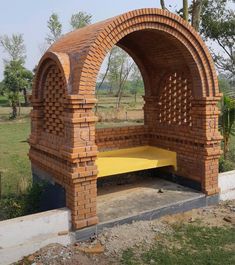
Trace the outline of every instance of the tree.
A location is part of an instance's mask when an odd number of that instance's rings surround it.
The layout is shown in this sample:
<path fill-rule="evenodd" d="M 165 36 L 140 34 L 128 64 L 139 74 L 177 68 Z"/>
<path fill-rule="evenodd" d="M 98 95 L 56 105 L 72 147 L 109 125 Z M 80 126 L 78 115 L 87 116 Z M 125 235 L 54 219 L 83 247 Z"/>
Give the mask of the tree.
<path fill-rule="evenodd" d="M 164 0 L 160 0 L 161 7 L 162 9 L 166 9 L 165 2 Z"/>
<path fill-rule="evenodd" d="M 200 24 L 201 18 L 201 14 L 202 10 L 203 0 L 193 0 L 191 9 L 192 11 L 192 16 L 191 23 L 193 27 L 194 27 L 196 31 L 199 31 Z"/>
<path fill-rule="evenodd" d="M 107 75 L 107 78 L 112 87 L 115 89 L 116 96 L 117 98 L 116 105 L 116 109 L 119 110 L 121 101 L 125 87 L 126 82 L 133 68 L 134 63 L 127 53 L 118 47 L 114 47 L 112 51 L 112 53 L 110 61 L 109 71 Z"/>
<path fill-rule="evenodd" d="M 6 35 L 1 36 L 0 39 L 0 46 L 2 46 L 5 52 L 8 53 L 9 59 L 10 60 L 5 60 L 6 63 L 10 61 L 20 61 L 23 63 L 25 62 L 26 56 L 26 48 L 24 42 L 23 35 L 21 34 L 12 34 L 12 36 L 10 37 Z"/>
<path fill-rule="evenodd" d="M 111 50 L 108 55 L 108 60 L 105 72 L 104 73 L 100 75 L 101 79 L 101 80 L 96 87 L 96 96 L 98 100 L 98 97 L 100 89 L 104 83 L 105 80 L 108 74 L 110 66 L 112 55 L 112 51 L 114 50 Z M 96 114 L 98 110 L 98 106 L 99 102 L 97 102 L 95 108 L 95 109 Z"/>
<path fill-rule="evenodd" d="M 135 105 L 137 101 L 137 94 L 140 89 L 144 87 L 143 82 L 143 80 L 141 74 L 137 65 L 135 64 L 134 63 L 132 70 L 131 76 L 132 86 L 130 92 L 134 95 Z"/>
<path fill-rule="evenodd" d="M 81 12 L 76 13 L 71 16 L 70 25 L 71 25 L 73 30 L 81 28 L 86 26 L 90 24 L 91 24 L 92 15 L 85 13 L 87 12 L 83 12 L 79 11 Z"/>
<path fill-rule="evenodd" d="M 53 13 L 50 17 L 47 23 L 48 28 L 50 32 L 47 36 L 46 39 L 47 43 L 50 45 L 52 44 L 60 38 L 62 34 L 62 24 L 60 23 L 58 15 L 55 13 Z"/>
<path fill-rule="evenodd" d="M 208 41 L 212 41 L 218 44 L 221 49 L 221 52 L 213 52 L 214 46 L 211 50 L 216 66 L 220 73 L 224 73 L 228 75 L 232 79 L 235 75 L 235 44 L 235 11 L 231 8 L 229 8 L 228 4 L 229 0 L 193 0 L 189 10 L 191 14 L 191 23 L 194 28 L 198 31 L 200 31 L 201 35 Z M 183 0 L 183 8 L 182 8 L 176 12 L 185 19 L 187 20 L 188 14 L 188 0 Z M 165 10 L 165 5 L 164 1 L 161 1 L 161 5 Z M 235 1 L 233 0 L 233 4 Z"/>
<path fill-rule="evenodd" d="M 104 74 L 101 75 L 101 82 L 100 80 L 98 87 L 97 85 L 96 93 L 98 96 L 98 93 L 104 82 L 108 74 L 110 67 L 112 56 L 113 49 L 108 53 L 108 57 L 106 69 L 104 73 Z"/>
<path fill-rule="evenodd" d="M 212 52 L 212 54 L 218 70 L 221 72 L 228 74 L 230 78 L 234 78 L 235 72 L 235 18 L 235 11 L 227 7 L 228 0 L 205 0 L 202 8 L 202 12 L 201 33 L 205 38 L 207 40 L 211 40 L 218 44 L 221 49 L 221 52 Z"/>
<path fill-rule="evenodd" d="M 188 0 L 183 0 L 182 3 L 182 8 L 174 11 L 185 20 L 188 22 L 191 22 L 191 24 L 198 32 L 199 28 L 201 15 L 201 11 L 202 5 L 204 0 L 193 0 L 191 5 L 189 7 Z M 161 7 L 163 9 L 165 9 L 169 10 L 166 8 L 165 1 L 163 0 L 160 1 Z M 191 19 L 189 19 L 189 14 L 191 14 Z M 170 5 L 169 6 L 170 8 L 174 8 Z"/>
<path fill-rule="evenodd" d="M 20 111 L 20 105 L 19 96 L 20 92 L 23 92 L 27 103 L 27 96 L 25 92 L 28 89 L 32 86 L 32 82 L 33 76 L 32 72 L 28 70 L 23 66 L 21 61 L 10 61 L 9 63 L 5 65 L 3 84 L 7 90 L 8 96 L 9 101 L 12 108 L 12 113 L 11 118 L 15 119 L 17 116 L 17 105 L 19 108 L 19 113 Z"/>
<path fill-rule="evenodd" d="M 219 122 L 220 126 L 220 130 L 223 137 L 223 144 L 224 158 L 226 161 L 228 150 L 229 152 L 229 141 L 231 137 L 231 136 L 235 136 L 235 100 L 225 95 L 224 94 L 221 104 L 221 113 Z"/>
<path fill-rule="evenodd" d="M 0 83 L 0 95 L 3 96 L 5 92 L 5 88 L 4 83 L 2 80 Z"/>
<path fill-rule="evenodd" d="M 235 85 L 232 80 L 228 79 L 225 75 L 219 75 L 219 85 L 220 91 L 222 91 L 224 95 L 225 95 L 234 99 L 235 99 Z"/>
<path fill-rule="evenodd" d="M 188 23 L 188 0 L 183 0 L 183 15 L 184 21 L 185 19 Z"/>

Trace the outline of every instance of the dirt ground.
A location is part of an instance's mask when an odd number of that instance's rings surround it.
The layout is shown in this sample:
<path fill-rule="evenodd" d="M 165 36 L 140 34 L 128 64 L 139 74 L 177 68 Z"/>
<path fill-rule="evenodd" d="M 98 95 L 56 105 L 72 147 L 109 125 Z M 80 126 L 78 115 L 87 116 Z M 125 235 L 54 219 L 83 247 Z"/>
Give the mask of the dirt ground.
<path fill-rule="evenodd" d="M 105 229 L 98 237 L 87 242 L 77 243 L 65 247 L 58 244 L 52 244 L 45 247 L 33 254 L 25 258 L 21 261 L 14 264 L 21 265 L 26 265 L 30 264 L 37 265 L 94 265 L 92 264 L 106 265 L 111 264 L 116 265 L 121 264 L 121 256 L 124 250 L 131 248 L 137 248 L 144 245 L 145 249 L 149 249 L 155 240 L 160 240 L 164 234 L 171 234 L 173 231 L 172 225 L 192 223 L 199 226 L 207 226 L 211 227 L 215 226 L 219 227 L 230 226 L 230 227 L 235 226 L 235 201 L 231 201 L 221 203 L 218 205 L 199 209 L 195 209 L 184 213 L 174 215 L 166 216 L 156 220 L 149 221 L 133 222 L 135 223 L 115 227 L 110 229 Z"/>

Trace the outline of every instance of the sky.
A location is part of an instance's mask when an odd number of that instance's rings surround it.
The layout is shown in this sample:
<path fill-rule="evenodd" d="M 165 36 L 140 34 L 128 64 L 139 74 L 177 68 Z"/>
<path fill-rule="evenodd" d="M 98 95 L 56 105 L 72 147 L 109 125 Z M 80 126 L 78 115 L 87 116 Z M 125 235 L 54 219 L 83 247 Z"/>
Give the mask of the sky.
<path fill-rule="evenodd" d="M 32 70 L 39 60 L 42 54 L 39 47 L 43 44 L 48 31 L 47 24 L 48 19 L 53 12 L 55 12 L 59 15 L 61 23 L 63 24 L 63 34 L 71 30 L 69 23 L 71 15 L 80 11 L 84 11 L 93 15 L 93 19 L 92 22 L 100 21 L 135 9 L 147 7 L 160 7 L 160 0 L 82 0 L 38 0 L 40 1 L 32 0 L 0 0 L 0 36 L 5 34 L 10 35 L 14 33 L 21 33 L 23 34 L 27 51 L 26 67 L 31 70 Z M 4 66 L 3 63 L 3 58 L 7 58 L 7 54 L 0 48 L 0 80 L 2 79 Z M 165 0 L 167 6 L 172 5 L 171 10 L 176 8 L 182 5 L 182 0 Z"/>

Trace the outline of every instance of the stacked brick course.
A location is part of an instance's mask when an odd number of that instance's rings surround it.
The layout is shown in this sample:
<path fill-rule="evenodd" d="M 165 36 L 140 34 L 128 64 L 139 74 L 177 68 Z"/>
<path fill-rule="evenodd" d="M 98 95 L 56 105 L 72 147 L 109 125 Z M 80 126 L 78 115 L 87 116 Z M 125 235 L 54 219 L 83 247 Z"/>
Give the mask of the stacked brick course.
<path fill-rule="evenodd" d="M 33 110 L 31 114 L 32 128 L 29 141 L 30 145 L 29 155 L 33 167 L 37 167 L 51 175 L 55 181 L 65 188 L 67 206 L 71 209 L 73 226 L 77 229 L 98 223 L 96 208 L 96 183 L 98 171 L 95 162 L 98 151 L 144 145 L 152 145 L 165 148 L 177 152 L 178 169 L 176 173 L 186 178 L 195 180 L 201 184 L 203 191 L 207 194 L 218 194 L 218 158 L 220 154 L 220 143 L 221 137 L 218 131 L 218 111 L 217 104 L 220 97 L 214 65 L 208 50 L 198 34 L 178 16 L 164 10 L 154 9 L 140 9 L 88 26 L 65 35 L 50 48 L 40 61 L 34 83 L 32 99 Z M 115 44 L 127 51 L 139 66 L 145 84 L 144 125 L 142 126 L 103 129 L 95 130 L 96 119 L 93 109 L 96 103 L 95 94 L 95 87 L 97 75 L 105 56 L 110 48 Z"/>

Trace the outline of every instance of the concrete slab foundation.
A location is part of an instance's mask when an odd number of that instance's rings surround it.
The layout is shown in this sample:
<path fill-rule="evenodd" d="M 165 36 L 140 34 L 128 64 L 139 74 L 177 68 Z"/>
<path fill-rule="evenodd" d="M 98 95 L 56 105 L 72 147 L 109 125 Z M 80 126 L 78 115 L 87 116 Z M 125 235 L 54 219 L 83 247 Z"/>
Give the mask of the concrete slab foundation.
<path fill-rule="evenodd" d="M 121 182 L 121 185 L 105 185 L 98 188 L 97 206 L 100 224 L 87 228 L 75 231 L 74 236 L 76 240 L 81 241 L 86 240 L 99 233 L 105 228 L 121 225 L 125 223 L 132 223 L 133 221 L 148 220 L 152 220 L 162 216 L 187 211 L 192 209 L 199 208 L 218 203 L 219 199 L 219 195 L 207 196 L 200 192 L 163 179 L 157 178 L 147 177 L 147 179 L 136 180 L 132 183 Z"/>
<path fill-rule="evenodd" d="M 99 221 L 102 222 L 106 222 L 114 219 L 132 216 L 137 215 L 143 212 L 150 211 L 157 208 L 161 208 L 172 203 L 192 199 L 198 198 L 203 195 L 199 192 L 194 190 L 163 179 L 151 177 L 147 177 L 134 181 L 136 182 L 119 185 L 116 185 L 99 187 L 98 190 L 97 205 Z"/>

